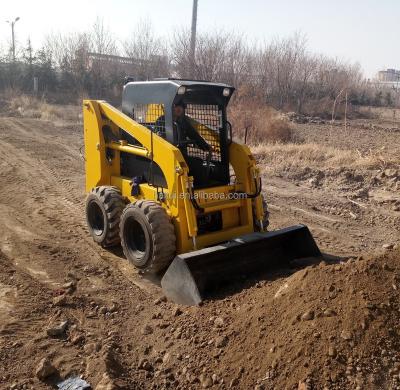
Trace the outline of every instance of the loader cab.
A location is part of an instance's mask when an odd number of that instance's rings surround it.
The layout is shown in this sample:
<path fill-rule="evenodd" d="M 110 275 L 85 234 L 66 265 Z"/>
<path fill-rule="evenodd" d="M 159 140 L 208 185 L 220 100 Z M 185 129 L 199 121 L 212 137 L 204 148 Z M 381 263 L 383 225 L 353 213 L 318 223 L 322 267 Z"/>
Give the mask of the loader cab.
<path fill-rule="evenodd" d="M 153 81 L 143 82 L 128 82 L 124 87 L 123 94 L 122 109 L 124 113 L 180 149 L 189 167 L 189 174 L 194 177 L 195 189 L 229 184 L 229 160 L 228 151 L 230 139 L 230 125 L 227 120 L 226 109 L 234 89 L 230 85 L 200 81 L 169 79 L 158 79 Z M 134 143 L 135 139 L 127 139 L 129 143 Z"/>

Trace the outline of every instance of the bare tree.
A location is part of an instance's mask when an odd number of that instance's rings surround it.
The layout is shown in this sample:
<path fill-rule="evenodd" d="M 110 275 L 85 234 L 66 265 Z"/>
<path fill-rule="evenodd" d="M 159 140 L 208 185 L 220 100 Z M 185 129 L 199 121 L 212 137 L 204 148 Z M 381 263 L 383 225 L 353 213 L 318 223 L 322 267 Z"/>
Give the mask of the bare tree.
<path fill-rule="evenodd" d="M 225 73 L 224 81 L 233 85 L 239 89 L 243 86 L 250 83 L 253 75 L 251 50 L 242 37 L 235 36 L 231 38 L 229 47 L 227 51 L 227 57 L 225 62 L 225 66 L 224 75 Z"/>
<path fill-rule="evenodd" d="M 78 95 L 84 95 L 87 91 L 89 87 L 88 64 L 88 54 L 91 50 L 91 42 L 89 33 L 73 33 L 65 35 L 59 33 L 46 36 L 45 41 L 44 48 L 53 58 L 57 67 L 60 71 L 60 87 L 65 90 L 72 89 Z"/>
<path fill-rule="evenodd" d="M 184 78 L 189 78 L 194 77 L 192 64 L 190 56 L 191 55 L 190 38 L 190 31 L 187 29 L 182 29 L 178 30 L 175 30 L 171 40 L 170 47 L 170 57 L 174 68 L 173 75 Z"/>
<path fill-rule="evenodd" d="M 186 78 L 191 78 L 226 82 L 238 85 L 245 80 L 245 75 L 250 74 L 249 63 L 249 49 L 242 39 L 229 32 L 219 31 L 198 34 L 197 39 L 195 57 L 194 61 L 190 58 L 191 54 L 190 47 L 190 35 L 188 30 L 179 30 L 174 33 L 171 45 L 171 58 L 177 75 Z"/>
<path fill-rule="evenodd" d="M 151 24 L 148 20 L 145 20 L 140 22 L 130 37 L 123 42 L 123 47 L 125 55 L 134 60 L 133 72 L 135 77 L 143 80 L 150 79 L 154 77 L 168 76 L 169 70 L 167 51 L 160 38 L 156 37 Z"/>
<path fill-rule="evenodd" d="M 92 27 L 91 34 L 92 50 L 97 53 L 102 54 L 111 55 L 115 55 L 119 53 L 117 47 L 116 42 L 112 33 L 108 27 L 104 23 L 103 19 L 98 17 Z"/>
<path fill-rule="evenodd" d="M 40 52 L 40 60 L 36 66 L 43 70 L 58 69 L 49 80 L 61 90 L 77 95 L 86 92 L 97 97 L 117 96 L 121 90 L 121 80 L 124 75 L 129 74 L 140 80 L 169 76 L 225 82 L 232 84 L 238 89 L 235 99 L 239 101 L 246 100 L 271 105 L 278 109 L 295 110 L 299 112 L 320 113 L 331 109 L 334 100 L 342 90 L 346 89 L 350 104 L 367 104 L 372 102 L 376 104 L 392 104 L 393 98 L 382 94 L 379 87 L 366 82 L 358 64 L 349 64 L 336 59 L 308 52 L 307 38 L 299 32 L 285 38 L 277 38 L 261 44 L 251 43 L 241 36 L 229 31 L 218 31 L 198 32 L 194 62 L 190 55 L 190 30 L 176 30 L 168 42 L 157 37 L 148 19 L 139 23 L 129 38 L 123 41 L 120 54 L 117 42 L 111 31 L 101 19 L 97 19 L 90 31 L 81 33 L 57 34 L 48 35 Z M 17 72 L 23 74 L 19 79 L 26 80 L 31 78 L 34 54 L 31 48 L 21 59 Z M 3 51 L 3 61 L 0 67 L 0 88 L 10 84 L 10 62 Z"/>
<path fill-rule="evenodd" d="M 117 45 L 112 33 L 101 18 L 97 18 L 90 33 L 91 46 L 90 47 L 95 54 L 96 55 L 89 56 L 89 66 L 91 81 L 91 94 L 98 97 L 106 95 L 108 90 L 111 88 L 110 81 L 114 79 L 113 75 L 121 73 L 118 70 L 118 63 L 110 56 L 116 56 L 118 53 Z"/>

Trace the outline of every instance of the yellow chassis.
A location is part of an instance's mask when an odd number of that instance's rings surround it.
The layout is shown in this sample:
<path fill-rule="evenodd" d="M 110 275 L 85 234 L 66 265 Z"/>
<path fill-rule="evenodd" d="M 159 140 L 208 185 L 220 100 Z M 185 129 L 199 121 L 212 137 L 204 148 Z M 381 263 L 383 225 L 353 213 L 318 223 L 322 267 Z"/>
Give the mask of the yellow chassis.
<path fill-rule="evenodd" d="M 229 158 L 236 177 L 235 184 L 192 191 L 193 177 L 189 176 L 189 169 L 179 149 L 165 140 L 149 130 L 104 101 L 84 100 L 83 105 L 86 179 L 86 192 L 97 186 L 108 185 L 118 187 L 125 198 L 131 202 L 143 199 L 156 201 L 165 208 L 174 225 L 177 241 L 177 254 L 188 252 L 194 249 L 201 249 L 254 231 L 252 206 L 254 205 L 257 220 L 263 220 L 263 209 L 261 195 L 254 198 L 229 199 L 229 195 L 239 192 L 252 193 L 256 192 L 255 181 L 259 179 L 259 171 L 248 147 L 234 142 L 229 146 Z M 131 178 L 120 176 L 120 151 L 152 159 L 159 165 L 166 179 L 167 187 L 163 189 L 164 200 L 159 202 L 156 188 L 148 184 L 140 184 L 140 196 L 131 196 Z M 198 205 L 207 213 L 220 210 L 222 214 L 223 228 L 216 232 L 198 235 L 197 212 L 190 199 L 190 193 L 197 198 Z M 106 143 L 103 136 L 102 127 L 108 125 L 117 136 L 119 127 L 123 129 L 141 143 L 143 147 L 133 146 L 123 141 Z M 106 149 L 114 150 L 114 159 L 107 160 Z M 213 199 L 217 193 L 221 199 Z"/>

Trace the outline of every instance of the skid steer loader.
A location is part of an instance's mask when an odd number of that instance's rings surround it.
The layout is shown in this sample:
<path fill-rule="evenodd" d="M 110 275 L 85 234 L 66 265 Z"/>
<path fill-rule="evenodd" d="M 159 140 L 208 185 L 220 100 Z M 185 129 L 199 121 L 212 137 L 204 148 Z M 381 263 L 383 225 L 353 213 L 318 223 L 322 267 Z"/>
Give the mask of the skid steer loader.
<path fill-rule="evenodd" d="M 83 101 L 86 180 L 86 217 L 89 230 L 95 242 L 105 247 L 121 244 L 126 258 L 142 273 L 161 275 L 162 287 L 166 296 L 177 304 L 198 305 L 213 288 L 223 283 L 262 272 L 275 263 L 286 262 L 296 258 L 320 256 L 320 252 L 307 227 L 298 225 L 267 233 L 268 215 L 262 194 L 261 177 L 255 161 L 248 147 L 232 140 L 232 125 L 227 121 L 227 105 L 234 91 L 233 87 L 223 84 L 175 79 L 160 79 L 146 82 L 127 82 L 123 89 L 122 112 L 104 101 L 88 100 Z"/>

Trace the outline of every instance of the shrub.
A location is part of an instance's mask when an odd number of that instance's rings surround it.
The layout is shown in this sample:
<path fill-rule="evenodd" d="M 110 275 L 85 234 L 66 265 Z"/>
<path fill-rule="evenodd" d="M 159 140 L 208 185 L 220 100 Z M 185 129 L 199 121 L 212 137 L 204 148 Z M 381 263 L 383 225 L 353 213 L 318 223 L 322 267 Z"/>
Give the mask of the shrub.
<path fill-rule="evenodd" d="M 234 136 L 243 142 L 247 133 L 246 141 L 251 144 L 268 143 L 273 143 L 280 142 L 285 143 L 293 140 L 293 133 L 289 122 L 284 117 L 271 107 L 256 106 L 250 102 L 247 104 L 242 103 L 233 105 L 230 109 L 229 117 L 232 124 Z"/>

